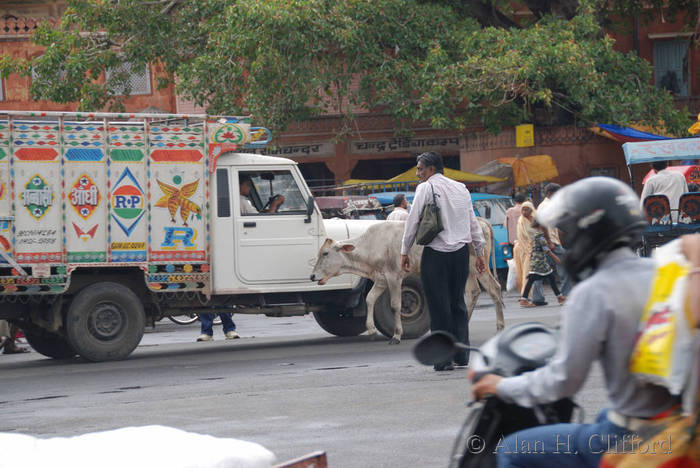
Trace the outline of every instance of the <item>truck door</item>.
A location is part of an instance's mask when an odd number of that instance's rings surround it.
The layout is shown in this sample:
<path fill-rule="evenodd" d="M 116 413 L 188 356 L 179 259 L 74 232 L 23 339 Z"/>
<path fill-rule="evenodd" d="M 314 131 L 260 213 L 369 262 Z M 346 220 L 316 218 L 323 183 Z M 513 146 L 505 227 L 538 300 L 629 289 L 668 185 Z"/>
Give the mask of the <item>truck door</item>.
<path fill-rule="evenodd" d="M 233 212 L 234 257 L 233 262 L 236 278 L 245 284 L 284 283 L 308 282 L 319 246 L 321 218 L 315 209 L 312 214 L 311 223 L 307 222 L 307 201 L 309 194 L 305 184 L 296 171 L 274 168 L 251 171 L 231 169 L 231 188 Z M 270 208 L 274 196 L 284 196 L 284 202 L 275 209 Z M 249 187 L 247 196 L 240 195 L 240 182 L 247 179 Z"/>

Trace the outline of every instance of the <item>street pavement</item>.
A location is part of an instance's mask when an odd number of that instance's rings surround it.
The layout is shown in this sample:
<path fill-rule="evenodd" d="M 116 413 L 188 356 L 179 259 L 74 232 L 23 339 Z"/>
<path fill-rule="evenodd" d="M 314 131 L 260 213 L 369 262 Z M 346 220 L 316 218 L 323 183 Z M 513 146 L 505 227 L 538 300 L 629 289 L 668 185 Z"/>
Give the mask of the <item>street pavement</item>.
<path fill-rule="evenodd" d="M 318 327 L 311 316 L 280 318 L 238 314 L 234 317 L 242 339 L 225 341 L 220 328 L 215 329 L 215 342 L 196 343 L 198 324 L 183 326 L 164 320 L 148 331 L 132 357 L 121 362 L 88 363 L 78 359 L 57 362 L 35 353 L 0 356 L 0 432 L 15 432 L 44 437 L 66 436 L 130 426 L 161 424 L 189 431 L 257 442 L 274 452 L 280 462 L 317 450 L 326 450 L 330 467 L 411 467 L 446 466 L 453 441 L 466 415 L 470 392 L 465 369 L 438 373 L 414 360 L 411 353 L 414 340 L 388 347 L 387 340 L 367 337 L 341 338 L 330 336 Z M 516 295 L 506 295 L 505 322 L 540 321 L 556 325 L 561 310 L 548 290 L 549 306 L 526 309 L 518 307 Z M 577 399 L 589 422 L 606 402 L 600 370 L 595 366 Z M 482 295 L 470 325 L 472 344 L 479 345 L 495 333 L 495 312 L 486 293 Z M 156 444 L 153 450 L 167 450 L 167 446 Z"/>

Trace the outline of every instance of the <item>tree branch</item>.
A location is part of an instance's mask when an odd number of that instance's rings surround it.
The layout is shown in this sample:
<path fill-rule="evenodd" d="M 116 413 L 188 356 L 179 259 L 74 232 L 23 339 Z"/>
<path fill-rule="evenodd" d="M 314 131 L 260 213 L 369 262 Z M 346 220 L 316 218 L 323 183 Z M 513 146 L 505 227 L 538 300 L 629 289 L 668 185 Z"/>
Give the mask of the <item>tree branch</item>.
<path fill-rule="evenodd" d="M 486 27 L 490 26 L 508 28 L 520 28 L 520 26 L 494 6 L 491 1 L 484 2 L 483 0 L 462 0 L 462 4 L 465 11 L 468 11 L 470 15 L 474 17 L 482 26 Z"/>

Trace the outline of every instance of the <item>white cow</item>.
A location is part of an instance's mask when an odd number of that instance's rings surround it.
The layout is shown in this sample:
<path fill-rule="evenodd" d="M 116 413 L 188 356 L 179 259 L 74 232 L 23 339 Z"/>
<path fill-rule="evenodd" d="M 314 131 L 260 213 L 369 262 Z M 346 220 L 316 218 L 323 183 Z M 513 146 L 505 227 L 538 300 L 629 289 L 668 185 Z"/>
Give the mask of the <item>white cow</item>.
<path fill-rule="evenodd" d="M 340 242 L 327 238 L 319 251 L 317 261 L 310 279 L 324 285 L 330 278 L 347 273 L 354 274 L 372 280 L 374 284 L 366 296 L 367 311 L 366 328 L 370 335 L 377 333 L 374 322 L 374 304 L 385 290 L 389 289 L 391 307 L 395 320 L 395 329 L 389 344 L 399 344 L 403 333 L 401 321 L 401 287 L 403 278 L 409 274 L 418 274 L 423 246 L 415 245 L 409 252 L 411 271 L 407 273 L 402 270 L 400 252 L 405 222 L 389 222 L 372 224 L 361 236 Z M 500 285 L 492 273 L 487 269 L 480 275 L 476 268 L 476 258 L 472 247 L 470 246 L 469 278 L 465 286 L 465 300 L 470 318 L 481 290 L 479 284 L 490 293 L 496 307 L 498 331 L 504 327 L 503 304 Z M 493 231 L 488 222 L 481 218 L 477 218 L 481 224 L 485 240 L 485 251 L 486 259 L 491 254 L 493 263 Z"/>

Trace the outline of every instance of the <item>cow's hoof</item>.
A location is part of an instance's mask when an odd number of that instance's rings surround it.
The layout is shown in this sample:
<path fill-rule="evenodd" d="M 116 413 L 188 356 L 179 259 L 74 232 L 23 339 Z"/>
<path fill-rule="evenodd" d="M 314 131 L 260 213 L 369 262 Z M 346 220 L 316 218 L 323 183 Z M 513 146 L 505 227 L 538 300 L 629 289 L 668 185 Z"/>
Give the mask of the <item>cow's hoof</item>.
<path fill-rule="evenodd" d="M 392 337 L 389 341 L 388 343 L 389 345 L 400 344 L 401 340 L 395 337 Z"/>
<path fill-rule="evenodd" d="M 497 325 L 497 332 L 499 332 L 503 330 L 504 329 L 504 325 Z"/>

